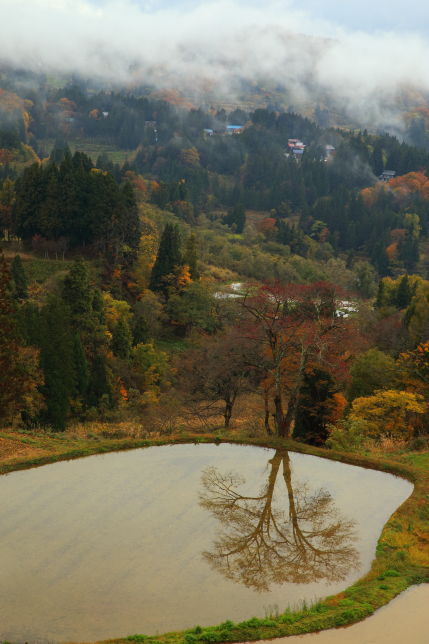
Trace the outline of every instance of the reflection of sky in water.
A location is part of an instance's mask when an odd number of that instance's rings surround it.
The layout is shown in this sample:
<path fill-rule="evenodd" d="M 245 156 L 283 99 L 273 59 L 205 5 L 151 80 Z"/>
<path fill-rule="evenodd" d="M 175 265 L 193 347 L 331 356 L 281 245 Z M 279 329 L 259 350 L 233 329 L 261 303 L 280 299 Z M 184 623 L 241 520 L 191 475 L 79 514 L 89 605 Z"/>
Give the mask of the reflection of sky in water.
<path fill-rule="evenodd" d="M 11 474 L 0 479 L 0 639 L 33 639 L 37 637 L 67 640 L 93 640 L 140 632 L 153 633 L 200 624 L 218 623 L 228 618 L 237 620 L 264 614 L 264 607 L 277 604 L 280 609 L 305 598 L 309 600 L 338 591 L 362 575 L 373 556 L 381 527 L 393 511 L 411 493 L 411 484 L 389 475 L 299 454 L 290 454 L 293 483 L 307 481 L 313 490 L 323 487 L 332 494 L 335 505 L 344 516 L 359 522 L 359 550 L 364 567 L 342 582 L 331 584 L 283 585 L 261 594 L 230 581 L 211 569 L 200 553 L 211 548 L 219 523 L 198 504 L 202 470 L 215 465 L 220 471 L 236 471 L 248 482 L 242 487 L 254 495 L 266 484 L 272 450 L 226 445 L 182 445 L 102 455 Z"/>

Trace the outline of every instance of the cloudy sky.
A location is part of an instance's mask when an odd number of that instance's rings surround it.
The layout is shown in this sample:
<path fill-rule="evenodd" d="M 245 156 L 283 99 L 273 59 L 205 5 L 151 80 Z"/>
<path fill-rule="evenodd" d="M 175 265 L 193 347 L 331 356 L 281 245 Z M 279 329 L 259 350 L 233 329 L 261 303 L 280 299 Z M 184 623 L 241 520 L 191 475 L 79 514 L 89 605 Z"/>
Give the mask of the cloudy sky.
<path fill-rule="evenodd" d="M 339 107 L 355 115 L 363 115 L 374 123 L 385 120 L 386 108 L 403 88 L 429 92 L 429 3 L 419 0 L 264 0 L 28 0 L 0 0 L 0 6 L 3 29 L 0 41 L 0 62 L 46 71 L 72 72 L 109 79 L 119 83 L 138 80 L 155 82 L 161 86 L 196 87 L 206 80 L 231 93 L 237 76 L 250 81 L 265 79 L 286 85 L 295 96 L 303 98 L 309 87 L 317 87 L 336 99 Z"/>
<path fill-rule="evenodd" d="M 429 34 L 429 4 L 423 0 L 410 0 L 406 3 L 402 0 L 281 0 L 277 4 L 280 10 L 286 7 L 307 13 L 316 19 L 331 22 L 348 29 L 369 31 L 388 30 L 394 30 L 399 32 L 410 31 Z M 147 11 L 154 11 L 177 7 L 190 7 L 203 3 L 198 0 L 136 0 L 136 3 Z M 265 0 L 248 0 L 240 3 L 248 7 L 253 5 L 263 8 Z M 106 0 L 92 0 L 93 4 L 100 6 L 106 4 Z"/>

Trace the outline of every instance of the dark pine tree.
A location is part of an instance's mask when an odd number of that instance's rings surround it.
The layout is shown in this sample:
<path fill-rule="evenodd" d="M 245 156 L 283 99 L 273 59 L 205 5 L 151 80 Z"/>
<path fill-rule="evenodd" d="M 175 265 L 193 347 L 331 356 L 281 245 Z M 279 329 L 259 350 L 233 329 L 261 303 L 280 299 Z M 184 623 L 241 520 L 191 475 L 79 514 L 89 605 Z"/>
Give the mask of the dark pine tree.
<path fill-rule="evenodd" d="M 86 263 L 81 259 L 74 262 L 67 276 L 65 277 L 63 285 L 62 298 L 71 311 L 73 324 L 79 327 L 85 319 L 89 317 L 92 311 L 93 293 L 90 281 L 88 269 Z"/>
<path fill-rule="evenodd" d="M 28 299 L 28 282 L 22 262 L 20 255 L 16 255 L 12 262 L 11 267 L 11 274 L 14 286 L 14 293 L 17 299 Z"/>
<path fill-rule="evenodd" d="M 123 317 L 121 317 L 113 329 L 111 346 L 114 354 L 120 358 L 126 360 L 129 356 L 131 350 L 133 337 L 127 320 Z"/>
<path fill-rule="evenodd" d="M 140 315 L 136 317 L 135 322 L 133 329 L 133 346 L 141 343 L 146 344 L 150 338 L 149 326 L 146 320 L 143 316 Z"/>
<path fill-rule="evenodd" d="M 99 406 L 102 401 L 106 401 L 108 406 L 113 409 L 115 403 L 110 371 L 105 356 L 101 354 L 96 354 L 92 363 L 87 396 L 88 405 L 95 408 Z"/>
<path fill-rule="evenodd" d="M 331 409 L 332 397 L 335 392 L 334 383 L 332 377 L 326 372 L 317 368 L 305 374 L 303 385 L 301 389 L 299 401 L 296 416 L 294 435 L 297 439 L 312 445 L 323 445 L 328 437 L 327 425 L 331 414 Z"/>
<path fill-rule="evenodd" d="M 76 392 L 78 396 L 85 400 L 88 388 L 89 380 L 89 374 L 88 363 L 79 333 L 75 333 L 73 339 L 73 357 L 76 388 Z"/>
<path fill-rule="evenodd" d="M 130 266 L 136 258 L 141 234 L 141 227 L 137 203 L 133 187 L 127 181 L 120 190 L 121 210 L 121 215 L 118 227 L 118 235 L 122 242 L 121 250 L 122 262 L 125 266 Z"/>
<path fill-rule="evenodd" d="M 379 281 L 377 295 L 375 305 L 376 308 L 380 308 L 384 306 L 386 304 L 385 300 L 386 296 L 386 291 L 384 281 L 385 280 L 381 279 Z"/>
<path fill-rule="evenodd" d="M 5 423 L 12 419 L 19 411 L 24 412 L 27 405 L 26 396 L 32 393 L 40 381 L 41 374 L 37 373 L 37 357 L 27 348 L 22 346 L 23 342 L 20 336 L 20 325 L 16 315 L 16 306 L 12 295 L 11 278 L 9 270 L 4 257 L 0 253 L 0 421 Z"/>
<path fill-rule="evenodd" d="M 0 419 L 5 419 L 16 394 L 15 388 L 17 385 L 17 373 L 15 361 L 15 355 L 18 343 L 18 335 L 15 320 L 15 307 L 11 292 L 11 284 L 10 273 L 2 253 L 0 259 L 0 326 L 1 330 L 0 335 Z"/>
<path fill-rule="evenodd" d="M 45 384 L 41 388 L 46 404 L 46 408 L 42 415 L 42 421 L 51 426 L 55 431 L 65 431 L 70 407 L 70 402 L 76 388 L 73 348 L 73 336 L 70 324 L 70 312 L 68 308 L 60 298 L 52 296 L 42 311 L 41 332 L 41 365 L 44 375 Z"/>
<path fill-rule="evenodd" d="M 177 274 L 182 262 L 180 235 L 179 230 L 177 225 L 170 224 L 166 224 L 161 237 L 159 249 L 154 265 L 152 269 L 149 287 L 152 291 L 168 294 L 169 280 L 173 275 Z"/>
<path fill-rule="evenodd" d="M 395 304 L 400 309 L 405 309 L 410 304 L 412 295 L 412 290 L 410 286 L 409 279 L 406 273 L 401 279 L 398 286 L 396 295 L 396 299 Z"/>
<path fill-rule="evenodd" d="M 193 281 L 198 280 L 200 276 L 199 272 L 198 263 L 198 259 L 195 233 L 191 233 L 186 242 L 184 255 L 183 260 L 184 264 L 188 265 L 190 273 L 191 278 Z"/>
<path fill-rule="evenodd" d="M 223 218 L 223 222 L 227 225 L 237 233 L 240 234 L 243 232 L 246 221 L 246 216 L 244 206 L 241 204 L 237 204 L 228 215 Z"/>

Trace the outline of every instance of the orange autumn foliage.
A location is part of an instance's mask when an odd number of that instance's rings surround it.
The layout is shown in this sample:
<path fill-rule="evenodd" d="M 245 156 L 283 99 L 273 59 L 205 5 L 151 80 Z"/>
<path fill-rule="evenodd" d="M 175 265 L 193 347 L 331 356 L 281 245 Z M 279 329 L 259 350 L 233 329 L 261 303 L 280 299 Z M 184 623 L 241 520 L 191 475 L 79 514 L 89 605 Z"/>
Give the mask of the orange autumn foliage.
<path fill-rule="evenodd" d="M 343 417 L 345 409 L 347 405 L 347 401 L 345 397 L 341 392 L 338 392 L 333 394 L 330 400 L 329 410 L 329 414 L 327 422 L 334 425 Z"/>
<path fill-rule="evenodd" d="M 23 99 L 16 94 L 2 89 L 0 89 L 0 110 L 8 112 L 20 112 L 22 117 L 25 129 L 27 130 L 30 124 L 31 118 L 28 110 L 33 106 L 33 102 L 27 99 Z"/>
<path fill-rule="evenodd" d="M 389 191 L 394 194 L 395 198 L 404 205 L 409 198 L 417 194 L 424 200 L 429 200 L 429 179 L 423 171 L 417 171 L 396 177 L 386 182 L 379 182 L 370 188 L 366 188 L 360 192 L 366 206 L 370 206 L 374 204 L 380 193 Z"/>
<path fill-rule="evenodd" d="M 275 219 L 271 217 L 267 217 L 257 223 L 256 227 L 258 231 L 266 236 L 270 236 L 275 231 L 276 227 L 276 221 Z"/>
<path fill-rule="evenodd" d="M 396 242 L 391 243 L 386 249 L 386 254 L 389 260 L 390 261 L 394 260 L 397 257 L 398 243 Z"/>
<path fill-rule="evenodd" d="M 181 290 L 186 287 L 186 286 L 192 282 L 189 266 L 188 265 L 184 265 L 180 267 L 180 270 L 177 276 L 177 282 L 176 280 L 177 287 L 180 291 Z"/>
<path fill-rule="evenodd" d="M 151 182 L 146 181 L 142 176 L 137 174 L 133 171 L 129 170 L 125 174 L 126 179 L 131 183 L 136 193 L 137 199 L 146 200 L 148 195 L 149 186 Z"/>
<path fill-rule="evenodd" d="M 122 400 L 127 401 L 128 401 L 128 393 L 123 382 L 121 381 L 120 380 L 119 393 L 119 394 Z"/>

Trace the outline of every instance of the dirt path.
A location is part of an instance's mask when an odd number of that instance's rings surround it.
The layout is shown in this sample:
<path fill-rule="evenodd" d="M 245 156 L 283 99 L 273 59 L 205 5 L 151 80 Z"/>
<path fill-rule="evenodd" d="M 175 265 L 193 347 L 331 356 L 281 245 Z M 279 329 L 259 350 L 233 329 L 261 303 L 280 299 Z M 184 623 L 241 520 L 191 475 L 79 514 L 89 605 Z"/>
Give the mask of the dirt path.
<path fill-rule="evenodd" d="M 403 593 L 396 599 L 386 606 L 377 611 L 374 615 L 359 623 L 346 628 L 329 630 L 324 632 L 277 639 L 270 641 L 270 644 L 402 644 L 429 644 L 429 583 L 411 588 Z"/>

